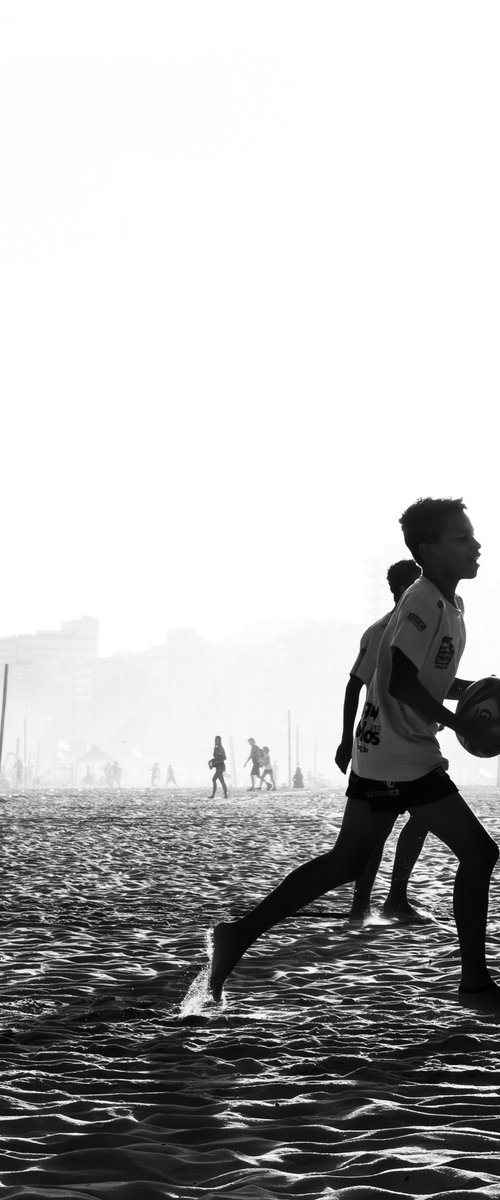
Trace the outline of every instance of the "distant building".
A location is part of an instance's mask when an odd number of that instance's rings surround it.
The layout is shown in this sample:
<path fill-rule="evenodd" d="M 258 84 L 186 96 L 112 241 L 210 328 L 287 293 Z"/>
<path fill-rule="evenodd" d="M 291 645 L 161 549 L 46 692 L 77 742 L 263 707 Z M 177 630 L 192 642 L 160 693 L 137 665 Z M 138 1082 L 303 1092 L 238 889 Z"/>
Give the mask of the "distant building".
<path fill-rule="evenodd" d="M 3 664 L 9 663 L 9 682 L 4 741 L 4 755 L 15 751 L 17 745 L 23 756 L 25 728 L 27 733 L 28 755 L 34 765 L 37 755 L 40 762 L 48 757 L 52 759 L 58 742 L 72 743 L 89 718 L 91 697 L 91 667 L 97 661 L 99 624 L 97 618 L 83 617 L 76 620 L 64 623 L 58 631 L 39 630 L 34 634 L 24 634 L 0 638 L 0 671 Z"/>

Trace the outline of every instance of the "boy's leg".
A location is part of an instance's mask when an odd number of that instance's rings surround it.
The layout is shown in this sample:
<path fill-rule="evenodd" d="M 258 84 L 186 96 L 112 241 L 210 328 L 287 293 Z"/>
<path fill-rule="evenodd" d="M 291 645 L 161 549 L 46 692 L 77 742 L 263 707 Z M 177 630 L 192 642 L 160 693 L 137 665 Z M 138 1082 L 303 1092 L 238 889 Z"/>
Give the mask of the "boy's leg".
<path fill-rule="evenodd" d="M 360 874 L 377 845 L 389 835 L 397 815 L 387 810 L 374 814 L 365 801 L 349 799 L 346 804 L 341 830 L 332 850 L 312 860 L 295 870 L 246 917 L 231 923 L 222 922 L 214 928 L 214 948 L 210 984 L 215 999 L 219 999 L 226 978 L 245 951 L 262 934 L 286 917 L 292 915 L 328 891 L 354 879 Z"/>
<path fill-rule="evenodd" d="M 483 989 L 492 988 L 487 1003 L 500 1005 L 500 989 L 494 985 L 486 965 L 485 945 L 490 877 L 498 858 L 498 847 L 461 796 L 457 793 L 447 798 L 409 810 L 417 825 L 422 831 L 431 832 L 448 846 L 459 860 L 454 889 L 454 912 L 462 959 L 461 987 L 467 992 L 478 992 L 478 1004 Z"/>
<path fill-rule="evenodd" d="M 407 887 L 411 873 L 419 856 L 425 841 L 426 833 L 412 816 L 403 828 L 399 836 L 396 848 L 389 893 L 381 911 L 388 916 L 395 916 L 407 921 L 416 923 L 426 921 L 409 902 L 407 895 Z"/>

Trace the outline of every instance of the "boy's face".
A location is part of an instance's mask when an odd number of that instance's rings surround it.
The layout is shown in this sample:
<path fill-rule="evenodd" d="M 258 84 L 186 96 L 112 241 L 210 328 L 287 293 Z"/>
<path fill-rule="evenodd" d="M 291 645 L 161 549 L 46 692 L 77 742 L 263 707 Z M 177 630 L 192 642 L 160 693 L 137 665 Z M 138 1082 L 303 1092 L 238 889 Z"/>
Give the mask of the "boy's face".
<path fill-rule="evenodd" d="M 449 516 L 439 541 L 425 546 L 425 557 L 427 565 L 449 579 L 475 578 L 477 574 L 480 544 L 475 537 L 472 525 L 468 517 L 465 513 Z"/>

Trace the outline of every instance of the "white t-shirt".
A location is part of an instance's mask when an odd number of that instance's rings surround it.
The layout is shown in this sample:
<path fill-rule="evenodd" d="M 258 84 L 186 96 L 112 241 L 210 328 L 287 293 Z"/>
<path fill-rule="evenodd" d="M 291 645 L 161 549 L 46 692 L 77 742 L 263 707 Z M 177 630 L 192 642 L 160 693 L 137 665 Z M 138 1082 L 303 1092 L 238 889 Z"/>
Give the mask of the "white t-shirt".
<path fill-rule="evenodd" d="M 376 669 L 368 688 L 365 706 L 355 734 L 352 763 L 354 771 L 362 777 L 383 780 L 405 781 L 418 778 L 439 766 L 447 767 L 436 737 L 437 724 L 428 721 L 409 706 L 389 695 L 388 687 L 392 668 L 392 647 L 398 647 L 417 668 L 419 681 L 440 704 L 445 699 L 454 680 L 465 644 L 465 631 L 462 600 L 457 597 L 452 605 L 428 579 L 420 577 L 404 594 L 389 620 L 380 642 Z"/>
<path fill-rule="evenodd" d="M 358 656 L 350 672 L 350 676 L 355 676 L 368 686 L 374 674 L 380 642 L 394 610 L 391 611 L 371 625 L 363 634 L 361 638 Z"/>

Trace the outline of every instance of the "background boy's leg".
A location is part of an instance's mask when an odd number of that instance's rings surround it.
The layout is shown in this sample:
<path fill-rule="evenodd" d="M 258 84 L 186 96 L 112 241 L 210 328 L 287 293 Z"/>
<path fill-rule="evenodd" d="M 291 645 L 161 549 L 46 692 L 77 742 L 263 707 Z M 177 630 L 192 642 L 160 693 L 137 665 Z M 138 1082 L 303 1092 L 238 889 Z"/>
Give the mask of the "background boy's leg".
<path fill-rule="evenodd" d="M 399 836 L 396 848 L 389 893 L 381 911 L 387 915 L 424 920 L 408 901 L 407 888 L 411 873 L 420 854 L 426 838 L 426 833 L 411 815 Z"/>
<path fill-rule="evenodd" d="M 385 838 L 373 852 L 364 870 L 355 882 L 353 899 L 351 909 L 349 914 L 351 919 L 357 919 L 369 915 L 370 909 L 371 894 L 376 876 L 379 869 L 384 849 L 386 842 Z"/>

